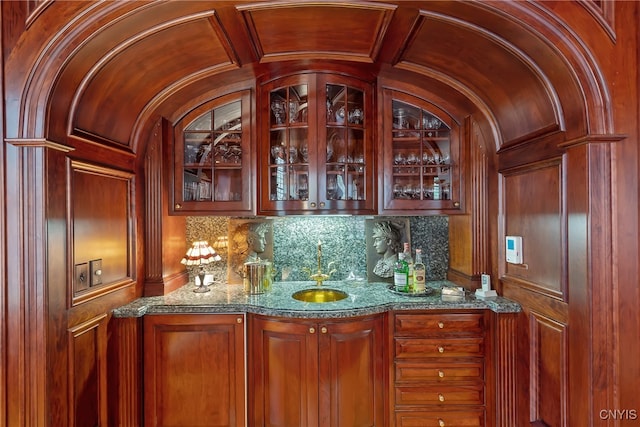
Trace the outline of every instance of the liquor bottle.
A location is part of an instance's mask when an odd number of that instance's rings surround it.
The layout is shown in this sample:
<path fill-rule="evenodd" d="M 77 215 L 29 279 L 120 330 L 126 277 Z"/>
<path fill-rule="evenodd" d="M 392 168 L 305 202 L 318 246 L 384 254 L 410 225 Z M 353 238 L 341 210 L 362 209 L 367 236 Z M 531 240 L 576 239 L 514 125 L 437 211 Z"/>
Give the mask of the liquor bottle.
<path fill-rule="evenodd" d="M 426 267 L 422 259 L 422 252 L 420 248 L 416 248 L 416 257 L 414 265 L 414 292 L 419 293 L 425 291 L 426 273 Z"/>
<path fill-rule="evenodd" d="M 404 243 L 404 258 L 408 265 L 408 275 L 407 292 L 413 293 L 414 289 L 414 262 L 412 257 L 410 248 L 409 243 Z"/>
<path fill-rule="evenodd" d="M 405 256 L 403 252 L 398 254 L 398 259 L 395 264 L 394 269 L 394 287 L 396 291 L 401 292 L 407 292 L 408 280 L 408 265 L 404 258 Z"/>

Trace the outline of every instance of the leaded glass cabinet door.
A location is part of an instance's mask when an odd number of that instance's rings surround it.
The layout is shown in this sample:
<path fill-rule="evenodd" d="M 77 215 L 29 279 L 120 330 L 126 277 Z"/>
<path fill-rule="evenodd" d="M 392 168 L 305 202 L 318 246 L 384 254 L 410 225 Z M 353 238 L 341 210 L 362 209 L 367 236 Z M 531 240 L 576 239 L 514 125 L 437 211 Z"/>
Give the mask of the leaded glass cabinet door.
<path fill-rule="evenodd" d="M 269 92 L 268 139 L 268 172 L 267 177 L 269 200 L 284 209 L 304 209 L 309 205 L 310 193 L 315 194 L 314 183 L 310 181 L 310 173 L 314 172 L 313 162 L 315 149 L 309 145 L 314 143 L 315 137 L 310 140 L 309 99 L 310 83 L 303 80 L 279 87 Z"/>
<path fill-rule="evenodd" d="M 361 80 L 328 74 L 322 74 L 319 79 L 319 115 L 321 122 L 318 134 L 319 167 L 319 203 L 321 208 L 331 212 L 369 214 L 375 213 L 376 193 L 374 183 L 374 158 L 373 135 L 375 127 L 374 119 L 375 115 L 372 97 L 372 86 Z"/>
<path fill-rule="evenodd" d="M 252 212 L 251 181 L 250 117 L 250 94 L 248 90 L 241 93 L 224 96 L 208 103 L 190 112 L 175 126 L 174 175 L 174 194 L 173 209 L 174 213 L 215 212 L 220 213 L 248 213 Z"/>
<path fill-rule="evenodd" d="M 260 214 L 310 213 L 373 213 L 374 205 L 373 174 L 373 151 L 371 134 L 373 125 L 370 85 L 354 79 L 326 74 L 305 74 L 285 78 L 268 83 L 262 89 L 263 134 L 268 142 L 261 145 L 261 192 Z"/>
<path fill-rule="evenodd" d="M 416 210 L 435 211 L 459 211 L 461 207 L 459 134 L 457 124 L 443 111 L 426 101 L 408 95 L 385 90 L 384 157 L 383 155 L 385 181 L 383 198 L 384 202 L 383 211 L 412 211 Z"/>
<path fill-rule="evenodd" d="M 368 205 L 367 200 L 372 201 L 373 190 L 370 170 L 372 166 L 373 158 L 369 134 L 373 126 L 370 117 L 366 114 L 370 109 L 365 98 L 365 89 L 340 82 L 325 82 L 322 86 L 325 95 L 324 114 L 326 121 L 321 133 L 320 140 L 324 144 L 322 152 L 325 153 L 322 174 L 324 187 L 321 194 L 328 209 L 351 210 L 361 210 L 366 209 Z"/>

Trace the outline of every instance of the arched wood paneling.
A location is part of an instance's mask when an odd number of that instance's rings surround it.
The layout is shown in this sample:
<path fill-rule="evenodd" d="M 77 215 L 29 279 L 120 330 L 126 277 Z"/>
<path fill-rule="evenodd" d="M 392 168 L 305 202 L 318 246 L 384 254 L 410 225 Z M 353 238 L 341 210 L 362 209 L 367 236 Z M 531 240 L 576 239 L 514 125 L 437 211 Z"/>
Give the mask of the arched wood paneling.
<path fill-rule="evenodd" d="M 360 62 L 375 62 L 392 15 L 397 6 L 390 4 L 368 2 L 364 3 L 324 2 L 289 2 L 255 4 L 237 7 L 242 13 L 256 53 L 260 62 L 269 62 L 296 59 L 310 59 L 319 57 Z M 274 21 L 278 21 L 278 25 L 273 25 Z"/>
<path fill-rule="evenodd" d="M 139 126 L 138 118 L 150 108 L 159 108 L 164 99 L 176 96 L 171 105 L 185 105 L 194 93 L 208 92 L 216 75 L 223 76 L 225 85 L 246 79 L 254 71 L 261 73 L 253 44 L 261 49 L 264 61 L 282 66 L 278 60 L 291 59 L 373 63 L 377 68 L 395 59 L 398 71 L 403 68 L 418 76 L 436 77 L 462 93 L 479 106 L 490 120 L 495 120 L 502 140 L 498 144 L 514 144 L 558 130 L 566 130 L 576 137 L 586 134 L 588 126 L 603 134 L 611 123 L 605 102 L 609 95 L 598 68 L 573 35 L 557 40 L 567 30 L 540 5 L 442 2 L 359 3 L 263 3 L 238 7 L 234 1 L 202 2 L 107 3 L 103 4 L 52 3 L 41 11 L 29 28 L 34 38 L 25 38 L 8 61 L 8 115 L 18 120 L 7 122 L 10 137 L 33 132 L 61 142 L 69 132 L 94 141 L 138 151 L 139 140 L 131 140 L 133 126 Z M 306 18 L 320 12 L 332 15 L 332 19 Z M 52 39 L 43 50 L 41 42 L 45 34 Z M 69 25 L 63 28 L 57 19 L 68 17 Z M 287 37 L 290 28 L 295 28 L 300 37 Z M 586 9 L 581 9 L 586 16 L 593 18 Z M 156 111 L 165 116 L 172 111 Z M 584 101 L 592 95 L 594 102 Z"/>

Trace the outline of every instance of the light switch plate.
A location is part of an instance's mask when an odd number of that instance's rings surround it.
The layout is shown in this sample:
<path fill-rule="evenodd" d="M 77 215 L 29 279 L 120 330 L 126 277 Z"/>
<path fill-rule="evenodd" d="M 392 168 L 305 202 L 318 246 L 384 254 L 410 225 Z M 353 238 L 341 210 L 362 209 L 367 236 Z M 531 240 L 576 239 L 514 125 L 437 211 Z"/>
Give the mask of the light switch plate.
<path fill-rule="evenodd" d="M 80 292 L 89 288 L 89 272 L 88 263 L 83 263 L 74 265 L 74 292 Z"/>
<path fill-rule="evenodd" d="M 102 284 L 102 259 L 90 260 L 90 275 L 91 279 L 90 282 L 90 286 L 96 286 Z"/>

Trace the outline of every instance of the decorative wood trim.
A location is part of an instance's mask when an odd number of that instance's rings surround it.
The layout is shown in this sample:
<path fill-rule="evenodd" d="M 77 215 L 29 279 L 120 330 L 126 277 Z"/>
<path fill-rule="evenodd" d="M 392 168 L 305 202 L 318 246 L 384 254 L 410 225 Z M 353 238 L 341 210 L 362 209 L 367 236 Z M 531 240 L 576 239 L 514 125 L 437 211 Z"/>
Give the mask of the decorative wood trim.
<path fill-rule="evenodd" d="M 32 23 L 36 21 L 36 20 L 44 11 L 47 7 L 54 3 L 54 0 L 32 0 L 27 2 L 28 15 L 25 22 L 25 26 L 26 28 L 30 27 Z"/>
<path fill-rule="evenodd" d="M 67 276 L 71 279 L 67 281 L 68 287 L 68 307 L 72 307 L 125 287 L 135 285 L 136 260 L 135 253 L 135 209 L 133 201 L 133 197 L 135 186 L 135 176 L 131 173 L 85 162 L 67 159 L 67 225 L 67 255 L 69 260 Z M 126 275 L 112 282 L 90 288 L 85 291 L 77 292 L 74 287 L 74 265 L 76 261 L 74 255 L 75 229 L 74 231 L 75 216 L 73 199 L 77 196 L 74 191 L 74 173 L 83 173 L 95 175 L 109 179 L 124 181 L 126 186 L 126 207 L 126 237 L 127 243 Z"/>
<path fill-rule="evenodd" d="M 9 425 L 32 426 L 46 425 L 47 413 L 47 393 L 45 381 L 47 377 L 47 334 L 35 332 L 48 330 L 48 318 L 47 305 L 49 278 L 42 263 L 47 257 L 47 240 L 41 237 L 46 236 L 47 188 L 44 173 L 48 150 L 41 145 L 23 145 L 6 144 L 2 154 L 3 162 L 2 167 L 7 177 L 5 187 L 6 194 L 3 213 L 6 224 L 4 246 L 6 265 L 3 280 L 3 342 L 4 368 L 3 385 L 11 385 L 11 391 L 5 394 L 7 401 L 3 420 Z"/>
<path fill-rule="evenodd" d="M 581 172 L 571 177 L 568 186 L 585 186 L 587 193 L 579 197 L 572 197 L 568 203 L 570 235 L 572 227 L 588 236 L 588 241 L 582 242 L 583 237 L 578 238 L 576 243 L 569 245 L 570 256 L 585 257 L 582 269 L 570 266 L 568 273 L 572 284 L 580 282 L 580 286 L 569 286 L 569 299 L 571 303 L 568 322 L 571 326 L 570 349 L 583 345 L 583 340 L 589 339 L 589 360 L 582 366 L 589 373 L 586 379 L 573 374 L 569 386 L 572 392 L 570 414 L 578 410 L 579 406 L 575 399 L 583 399 L 586 403 L 581 406 L 585 412 L 590 410 L 588 420 L 598 420 L 600 409 L 618 409 L 620 378 L 624 373 L 619 363 L 622 343 L 618 342 L 619 332 L 618 315 L 625 316 L 616 308 L 621 304 L 617 300 L 625 297 L 619 294 L 619 283 L 614 278 L 613 266 L 619 255 L 615 253 L 614 243 L 612 209 L 613 204 L 612 187 L 616 183 L 611 181 L 612 146 L 594 141 L 584 145 L 574 146 L 567 152 L 576 169 L 582 166 Z M 580 388 L 585 397 L 577 397 L 574 388 Z M 568 361 L 574 367 L 575 357 Z"/>
<path fill-rule="evenodd" d="M 164 295 L 175 290 L 176 290 L 188 282 L 189 278 L 189 273 L 185 270 L 185 271 L 163 277 L 159 279 L 151 279 L 145 280 L 144 296 L 155 296 Z"/>
<path fill-rule="evenodd" d="M 148 296 L 164 295 L 187 283 L 189 278 L 188 273 L 185 269 L 165 275 L 165 264 L 164 260 L 165 250 L 164 242 L 167 237 L 168 229 L 167 223 L 179 221 L 183 222 L 182 232 L 186 234 L 186 223 L 184 217 L 176 216 L 169 217 L 169 200 L 168 193 L 173 187 L 169 176 L 165 177 L 163 171 L 170 166 L 173 157 L 172 153 L 167 153 L 167 159 L 163 155 L 163 135 L 170 135 L 169 123 L 163 119 L 159 119 L 156 123 L 148 144 L 147 152 L 144 158 L 145 184 L 145 277 L 143 295 Z"/>
<path fill-rule="evenodd" d="M 464 145 L 469 147 L 469 158 L 470 170 L 468 171 L 470 183 L 461 182 L 462 189 L 468 186 L 471 190 L 470 201 L 472 247 L 472 271 L 474 279 L 477 280 L 481 274 L 490 272 L 489 253 L 490 239 L 488 230 L 489 224 L 488 204 L 489 194 L 487 178 L 488 179 L 489 162 L 487 152 L 482 134 L 475 121 L 467 118 L 465 127 L 469 133 Z M 464 158 L 460 162 L 463 164 Z"/>
<path fill-rule="evenodd" d="M 615 20 L 615 1 L 607 0 L 586 0 L 577 3 L 584 7 L 594 18 L 605 31 L 608 35 L 612 42 L 616 43 Z"/>
<path fill-rule="evenodd" d="M 76 149 L 75 148 L 62 144 L 51 141 L 41 138 L 5 138 L 4 141 L 8 144 L 18 147 L 37 147 L 48 148 L 64 152 L 70 152 Z"/>
<path fill-rule="evenodd" d="M 130 145 L 125 142 L 121 142 L 98 135 L 99 134 L 92 133 L 76 127 L 71 130 L 70 135 L 73 139 L 81 140 L 82 142 L 106 148 L 110 150 L 131 155 L 135 155 Z"/>
<path fill-rule="evenodd" d="M 145 185 L 145 289 L 147 281 L 162 281 L 162 256 L 161 252 L 162 244 L 163 186 L 162 165 L 163 167 L 162 150 L 162 118 L 155 123 L 152 135 L 149 139 L 146 154 L 144 159 Z"/>
<path fill-rule="evenodd" d="M 562 425 L 557 427 L 566 427 L 568 420 L 568 403 L 569 399 L 568 384 L 568 339 L 567 326 L 563 324 L 533 312 L 532 311 L 529 318 L 530 340 L 530 379 L 529 383 L 530 409 L 529 419 L 546 426 L 546 422 L 540 417 L 544 415 L 540 413 L 541 408 L 540 401 L 542 396 L 548 396 L 549 391 L 554 391 L 558 393 L 555 397 L 558 401 L 559 411 L 558 415 Z M 559 346 L 559 354 L 554 353 L 545 343 L 541 337 L 543 329 L 547 329 L 547 336 L 550 330 L 558 334 Z M 556 369 L 558 390 L 550 390 L 546 387 L 552 386 L 549 382 L 540 384 L 541 376 L 549 374 L 548 368 Z M 546 358 L 557 357 L 557 366 L 544 366 L 543 353 Z"/>
<path fill-rule="evenodd" d="M 501 219 L 498 224 L 499 230 L 498 253 L 499 265 L 498 263 L 499 276 L 503 280 L 557 300 L 566 302 L 568 298 L 566 262 L 567 256 L 567 211 L 565 199 L 567 191 L 565 173 L 567 169 L 565 157 L 556 157 L 535 162 L 524 165 L 502 170 L 499 175 Z M 505 260 L 505 244 L 507 213 L 505 204 L 506 184 L 506 179 L 516 175 L 525 175 L 546 168 L 556 168 L 558 175 L 559 204 L 558 209 L 561 245 L 560 256 L 564 258 L 560 261 L 559 284 L 559 289 L 553 289 L 523 277 L 519 277 L 508 273 L 507 264 Z M 524 271 L 529 269 L 529 265 L 525 263 L 517 265 L 513 264 L 509 265 L 512 270 L 520 268 Z"/>
<path fill-rule="evenodd" d="M 496 352 L 496 356 L 494 365 L 496 370 L 496 425 L 499 427 L 509 427 L 517 425 L 517 363 L 518 359 L 517 346 L 517 314 L 499 314 L 494 316 L 496 317 L 496 330 L 494 339 Z"/>
<path fill-rule="evenodd" d="M 558 144 L 558 147 L 566 149 L 579 145 L 593 143 L 613 143 L 621 141 L 627 138 L 627 135 L 621 134 L 590 134 L 581 137 L 570 140 L 568 140 Z"/>
<path fill-rule="evenodd" d="M 260 63 L 264 63 L 295 59 L 315 59 L 320 58 L 330 60 L 340 60 L 369 63 L 374 63 L 377 59 L 383 43 L 385 35 L 397 6 L 390 4 L 367 2 L 349 3 L 341 1 L 306 2 L 294 1 L 285 1 L 277 3 L 269 2 L 262 4 L 256 3 L 236 6 L 237 10 L 242 14 L 247 32 L 256 57 Z M 373 36 L 368 51 L 360 53 L 350 52 L 335 52 L 328 48 L 302 51 L 288 51 L 273 53 L 266 53 L 264 47 L 264 37 L 262 37 L 254 19 L 253 14 L 276 9 L 295 9 L 305 8 L 332 8 L 339 11 L 335 13 L 355 13 L 357 9 L 380 12 L 376 23 L 377 27 L 370 28 L 370 32 Z"/>
<path fill-rule="evenodd" d="M 134 426 L 141 425 L 142 381 L 141 361 L 142 357 L 141 345 L 142 341 L 142 318 L 112 318 L 113 332 L 113 352 L 110 356 L 111 363 L 110 367 L 111 377 L 118 379 L 109 391 L 109 406 L 110 410 L 109 417 L 112 425 L 125 426 Z"/>
<path fill-rule="evenodd" d="M 96 376 L 97 384 L 87 384 L 89 390 L 92 386 L 96 387 L 95 394 L 97 409 L 100 425 L 107 425 L 107 364 L 106 345 L 107 341 L 106 322 L 107 314 L 102 314 L 72 328 L 68 329 L 68 368 L 67 373 L 68 377 L 67 381 L 68 387 L 68 427 L 84 427 L 76 424 L 76 414 L 80 412 L 77 403 L 78 394 L 83 392 L 83 390 L 76 390 L 75 386 L 77 382 L 75 377 L 77 373 L 76 366 L 85 361 L 78 361 L 75 357 L 76 343 L 79 337 L 86 334 L 94 333 L 93 349 L 95 353 L 88 355 L 87 359 L 91 358 L 95 359 Z"/>
<path fill-rule="evenodd" d="M 478 288 L 477 283 L 478 285 L 480 281 L 480 277 L 472 276 L 467 275 L 463 272 L 449 268 L 447 271 L 447 280 L 455 283 L 468 289 Z"/>
<path fill-rule="evenodd" d="M 232 43 L 226 31 L 222 25 L 219 18 L 218 14 L 214 10 L 214 13 L 209 16 L 208 19 L 223 48 L 227 54 L 228 58 L 230 62 L 227 66 L 234 65 L 238 67 L 242 65 L 240 62 L 239 56 Z"/>

